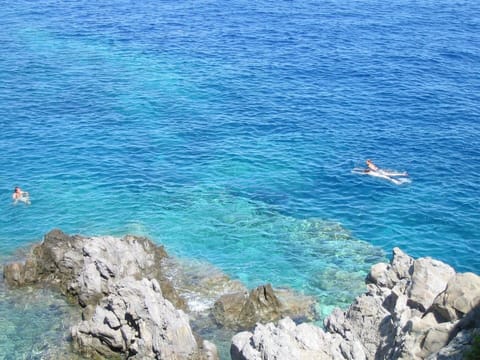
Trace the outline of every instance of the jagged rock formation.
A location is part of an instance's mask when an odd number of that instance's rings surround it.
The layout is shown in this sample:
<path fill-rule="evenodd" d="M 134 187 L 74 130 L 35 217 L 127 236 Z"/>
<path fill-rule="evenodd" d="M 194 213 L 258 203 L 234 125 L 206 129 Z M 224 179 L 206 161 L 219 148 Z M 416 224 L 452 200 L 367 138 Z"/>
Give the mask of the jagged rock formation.
<path fill-rule="evenodd" d="M 192 332 L 189 320 L 190 316 L 199 318 L 202 325 L 209 328 L 214 325 L 210 311 L 214 313 L 217 319 L 216 323 L 222 326 L 232 325 L 237 329 L 250 329 L 258 321 L 274 321 L 281 315 L 288 315 L 297 318 L 313 318 L 313 300 L 285 290 L 276 290 L 267 284 L 251 291 L 249 296 L 244 286 L 217 271 L 207 274 L 184 272 L 166 252 L 146 238 L 127 235 L 121 238 L 106 236 L 96 237 L 70 236 L 59 230 L 53 230 L 46 235 L 41 243 L 34 246 L 24 262 L 14 262 L 4 266 L 4 278 L 11 287 L 38 283 L 54 285 L 64 294 L 81 306 L 83 321 L 71 328 L 73 343 L 78 351 L 97 358 L 162 359 L 194 359 L 217 360 L 218 356 L 215 345 L 203 340 Z M 193 298 L 193 303 L 203 302 L 205 295 L 211 304 L 199 311 L 191 308 L 189 300 Z M 239 299 L 237 303 L 228 300 Z"/>
<path fill-rule="evenodd" d="M 461 359 L 465 350 L 472 341 L 473 334 L 480 331 L 480 277 L 471 273 L 457 274 L 450 266 L 430 258 L 413 259 L 395 247 L 391 264 L 381 263 L 373 266 L 367 279 L 367 293 L 357 298 L 347 311 L 335 310 L 325 321 L 325 330 L 308 324 L 297 325 L 288 318 L 282 320 L 277 324 L 257 325 L 254 332 L 241 332 L 232 339 L 231 355 L 233 360 L 282 359 L 356 359 Z"/>
<path fill-rule="evenodd" d="M 111 284 L 125 277 L 132 277 L 136 279 L 147 278 L 154 278 L 158 280 L 162 289 L 163 296 L 173 303 L 177 308 L 185 308 L 185 303 L 162 273 L 162 260 L 168 256 L 162 246 L 157 246 L 146 238 L 127 235 L 121 239 L 109 236 L 95 237 L 70 236 L 57 229 L 46 234 L 42 243 L 34 246 L 30 254 L 24 263 L 16 262 L 4 266 L 4 278 L 9 285 L 18 286 L 45 281 L 56 285 L 64 295 L 75 297 L 82 306 L 97 303 L 108 291 Z"/>
<path fill-rule="evenodd" d="M 128 358 L 137 358 L 186 359 L 196 352 L 196 341 L 190 328 L 187 315 L 181 311 L 177 311 L 169 301 L 163 298 L 159 284 L 156 280 L 125 278 L 111 287 L 111 292 L 95 309 L 91 319 L 83 321 L 71 330 L 75 345 L 84 352 L 93 353 L 99 352 L 107 358 L 112 358 L 119 353 L 126 354 Z M 106 342 L 107 346 L 103 346 Z"/>
<path fill-rule="evenodd" d="M 269 284 L 257 287 L 249 292 L 238 292 L 227 294 L 222 296 L 215 302 L 212 313 L 216 322 L 222 326 L 237 329 L 250 329 L 258 322 L 276 321 L 283 317 L 287 316 L 299 319 L 312 321 L 315 317 L 314 302 L 310 297 L 291 296 L 291 292 L 284 290 L 274 290 L 271 285 Z"/>
<path fill-rule="evenodd" d="M 258 325 L 253 332 L 238 333 L 232 340 L 231 355 L 233 360 L 272 359 L 429 359 L 460 359 L 475 333 L 480 333 L 480 277 L 471 273 L 457 274 L 450 266 L 429 258 L 414 259 L 395 248 L 391 264 L 381 263 L 373 266 L 367 278 L 368 291 L 354 302 L 346 312 L 335 310 L 325 321 L 325 330 L 307 323 L 298 325 L 289 318 L 310 320 L 314 315 L 311 299 L 300 297 L 287 291 L 279 291 L 266 284 L 249 292 L 240 285 L 217 273 L 211 278 L 200 278 L 197 273 L 193 280 L 174 278 L 179 271 L 166 271 L 165 263 L 169 261 L 165 251 L 145 238 L 130 236 L 121 238 L 68 236 L 57 229 L 46 235 L 43 242 L 35 246 L 25 261 L 8 264 L 4 267 L 4 276 L 10 287 L 43 282 L 57 286 L 61 292 L 78 302 L 82 308 L 83 321 L 71 328 L 73 341 L 78 350 L 96 358 L 217 360 L 218 356 L 215 345 L 203 340 L 192 332 L 187 314 L 190 309 L 181 292 L 207 294 L 211 298 L 218 296 L 211 306 L 211 317 L 222 326 L 238 329 L 251 328 L 254 323 L 267 322 L 287 316 L 276 324 Z"/>
<path fill-rule="evenodd" d="M 74 299 L 83 307 L 83 321 L 72 329 L 73 340 L 79 350 L 94 357 L 145 359 L 218 359 L 214 345 L 196 340 L 189 325 L 188 316 L 181 310 L 177 310 L 172 303 L 179 307 L 185 306 L 182 300 L 161 273 L 161 260 L 167 256 L 162 247 L 158 247 L 145 238 L 126 236 L 120 239 L 112 237 L 93 237 L 69 236 L 58 230 L 54 230 L 47 234 L 41 244 L 34 246 L 31 254 L 24 263 L 7 264 L 4 268 L 4 277 L 9 285 L 20 285 L 44 281 L 55 285 L 65 294 Z"/>

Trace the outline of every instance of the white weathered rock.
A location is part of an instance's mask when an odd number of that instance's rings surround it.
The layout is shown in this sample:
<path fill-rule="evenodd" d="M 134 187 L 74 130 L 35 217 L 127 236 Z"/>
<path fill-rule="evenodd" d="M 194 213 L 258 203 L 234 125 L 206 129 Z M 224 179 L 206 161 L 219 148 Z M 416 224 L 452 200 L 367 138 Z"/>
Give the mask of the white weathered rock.
<path fill-rule="evenodd" d="M 58 230 L 54 230 L 46 235 L 42 243 L 33 247 L 30 255 L 24 263 L 7 264 L 5 280 L 11 285 L 18 285 L 42 282 L 56 285 L 62 292 L 76 299 L 83 308 L 82 318 L 85 320 L 71 329 L 72 336 L 79 351 L 106 358 L 116 358 L 123 357 L 143 359 L 216 359 L 217 354 L 213 344 L 205 343 L 205 348 L 198 346 L 190 327 L 188 317 L 180 310 L 176 310 L 170 300 L 181 306 L 182 302 L 171 285 L 162 275 L 162 260 L 167 256 L 162 247 L 158 247 L 146 238 L 127 236 L 122 238 L 69 236 Z"/>
<path fill-rule="evenodd" d="M 395 273 L 387 271 L 390 269 L 390 265 L 385 263 L 379 263 L 374 265 L 373 265 L 370 271 L 369 276 L 370 276 L 369 280 L 381 287 L 392 287 L 394 282 L 395 281 L 391 279 L 389 275 Z"/>
<path fill-rule="evenodd" d="M 110 295 L 99 304 L 92 319 L 83 322 L 72 328 L 72 337 L 77 344 L 82 346 L 83 351 L 100 354 L 112 352 L 121 352 L 129 354 L 129 358 L 136 359 L 189 359 L 197 350 L 197 344 L 189 325 L 188 318 L 181 310 L 176 310 L 171 303 L 163 298 L 158 283 L 154 280 L 125 278 L 112 286 Z M 98 339 L 101 344 L 95 343 L 93 339 Z M 89 349 L 85 344 L 91 344 Z M 103 349 L 98 348 L 103 345 Z"/>
<path fill-rule="evenodd" d="M 161 271 L 161 260 L 167 256 L 162 247 L 158 247 L 146 238 L 131 236 L 127 235 L 119 239 L 111 236 L 93 237 L 70 236 L 58 230 L 53 230 L 47 234 L 41 243 L 33 247 L 32 252 L 23 264 L 19 263 L 5 265 L 5 278 L 8 284 L 19 285 L 46 281 L 58 285 L 61 291 L 78 298 L 79 303 L 83 306 L 90 304 L 95 304 L 108 292 L 111 284 L 125 277 L 133 277 L 137 279 L 145 278 L 156 278 L 162 280 L 162 285 L 169 285 L 164 281 Z M 181 300 L 173 293 L 163 294 L 181 308 Z"/>
<path fill-rule="evenodd" d="M 270 323 L 266 325 L 257 324 L 254 334 L 247 332 L 239 333 L 233 337 L 231 350 L 232 360 L 273 359 L 281 359 L 304 360 L 316 359 L 325 360 L 356 359 L 361 360 L 366 358 L 362 347 L 357 343 L 350 344 L 336 334 L 326 333 L 319 328 L 305 323 L 297 326 L 290 318 L 285 318 L 280 320 L 277 326 Z"/>
<path fill-rule="evenodd" d="M 413 267 L 413 271 L 411 279 L 412 283 L 408 291 L 409 300 L 412 306 L 418 307 L 420 311 L 426 311 L 431 306 L 438 295 L 445 290 L 449 280 L 456 274 L 453 268 L 439 261 L 428 258 L 422 258 L 414 261 Z"/>
<path fill-rule="evenodd" d="M 446 290 L 435 299 L 433 306 L 435 312 L 447 321 L 454 321 L 461 317 L 480 304 L 480 277 L 472 273 L 461 273 L 456 275 L 448 282 Z"/>
<path fill-rule="evenodd" d="M 217 347 L 212 343 L 206 340 L 204 340 L 202 344 L 202 347 L 204 356 L 204 360 L 219 360 L 219 356 L 218 354 Z"/>
<path fill-rule="evenodd" d="M 457 358 L 471 341 L 471 337 L 466 341 L 465 331 L 470 335 L 473 327 L 480 328 L 480 310 L 479 306 L 480 286 L 480 277 L 473 274 L 456 274 L 450 266 L 429 258 L 414 260 L 399 249 L 395 247 L 391 264 L 376 264 L 367 278 L 367 292 L 357 298 L 347 311 L 335 310 L 324 322 L 325 330 L 305 324 L 296 326 L 291 320 L 282 320 L 277 324 L 258 325 L 252 333 L 244 332 L 232 337 L 232 360 L 275 359 L 363 359 L 367 360 L 384 359 L 414 360 L 427 358 L 440 360 L 447 359 L 444 354 L 451 354 Z"/>
<path fill-rule="evenodd" d="M 413 271 L 412 267 L 414 262 L 414 259 L 403 252 L 400 248 L 395 247 L 393 250 L 393 257 L 391 263 L 391 267 L 397 276 L 398 280 L 405 279 L 409 279 Z"/>

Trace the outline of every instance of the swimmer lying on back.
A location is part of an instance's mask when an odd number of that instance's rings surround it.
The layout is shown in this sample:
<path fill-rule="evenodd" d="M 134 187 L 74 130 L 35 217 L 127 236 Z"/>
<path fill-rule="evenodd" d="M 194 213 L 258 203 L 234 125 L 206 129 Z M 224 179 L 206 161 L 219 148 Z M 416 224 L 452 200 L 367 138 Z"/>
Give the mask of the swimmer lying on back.
<path fill-rule="evenodd" d="M 366 161 L 367 169 L 365 169 L 365 173 L 368 173 L 375 176 L 372 172 L 378 173 L 382 175 L 384 175 L 380 177 L 399 176 L 408 176 L 408 172 L 400 172 L 402 173 L 396 172 L 392 172 L 381 169 L 376 165 L 369 159 L 367 160 Z"/>
<path fill-rule="evenodd" d="M 364 174 L 365 173 L 369 175 L 386 179 L 394 183 L 394 184 L 399 185 L 409 180 L 403 179 L 396 179 L 395 177 L 399 176 L 402 177 L 407 177 L 409 173 L 405 172 L 392 172 L 381 169 L 376 165 L 369 159 L 365 162 L 368 168 L 364 170 Z"/>

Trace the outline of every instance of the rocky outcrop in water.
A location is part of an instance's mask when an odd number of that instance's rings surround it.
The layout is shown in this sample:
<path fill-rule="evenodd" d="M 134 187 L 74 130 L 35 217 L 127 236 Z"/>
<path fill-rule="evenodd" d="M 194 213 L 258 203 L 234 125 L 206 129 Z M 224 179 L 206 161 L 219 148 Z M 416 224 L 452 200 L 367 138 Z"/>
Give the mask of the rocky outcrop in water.
<path fill-rule="evenodd" d="M 28 284 L 51 284 L 58 288 L 61 292 L 81 305 L 83 321 L 71 328 L 73 343 L 78 351 L 97 358 L 162 359 L 218 359 L 216 347 L 193 333 L 189 315 L 200 318 L 204 327 L 214 326 L 209 311 L 214 307 L 218 325 L 234 324 L 236 329 L 249 329 L 258 321 L 274 321 L 282 314 L 298 318 L 313 317 L 313 300 L 307 297 L 300 297 L 289 291 L 273 289 L 269 284 L 251 291 L 241 303 L 240 309 L 243 315 L 239 317 L 232 302 L 226 299 L 248 294 L 244 286 L 216 271 L 204 276 L 194 269 L 190 272 L 180 270 L 174 260 L 168 257 L 163 247 L 158 247 L 146 238 L 127 235 L 121 239 L 109 236 L 95 237 L 70 236 L 56 229 L 45 235 L 43 242 L 34 246 L 24 262 L 14 262 L 4 266 L 4 277 L 9 286 L 20 286 Z M 199 302 L 208 304 L 200 316 L 194 309 Z M 215 301 L 223 304 L 223 309 L 213 305 Z M 195 328 L 200 329 L 197 322 Z"/>
<path fill-rule="evenodd" d="M 270 284 L 257 287 L 249 292 L 239 292 L 226 294 L 222 296 L 215 302 L 212 313 L 216 322 L 222 326 L 237 329 L 248 329 L 253 328 L 257 322 L 265 322 L 278 320 L 282 317 L 288 316 L 298 320 L 307 321 L 311 321 L 315 319 L 314 303 L 312 299 L 308 297 L 292 296 L 292 293 L 287 290 L 274 290 Z"/>
<path fill-rule="evenodd" d="M 198 359 L 217 358 L 213 344 L 203 343 L 195 338 L 190 327 L 188 316 L 182 310 L 178 310 L 174 306 L 185 308 L 185 304 L 162 273 L 162 261 L 167 255 L 163 248 L 156 246 L 146 238 L 127 236 L 122 238 L 69 236 L 58 230 L 54 230 L 46 235 L 42 243 L 33 247 L 31 254 L 24 263 L 14 263 L 4 266 L 4 277 L 9 285 L 31 284 L 41 282 L 52 284 L 59 288 L 62 293 L 76 300 L 83 308 L 83 321 L 72 328 L 72 338 L 79 351 L 95 357 L 143 359 Z"/>
<path fill-rule="evenodd" d="M 59 230 L 53 230 L 46 234 L 42 243 L 34 246 L 25 262 L 15 262 L 4 266 L 4 276 L 7 283 L 12 286 L 18 286 L 46 281 L 57 286 L 66 295 L 76 298 L 82 306 L 95 304 L 109 292 L 110 285 L 125 277 L 131 277 L 136 279 L 149 278 L 158 279 L 164 296 L 178 308 L 185 308 L 185 303 L 162 273 L 162 261 L 168 256 L 163 247 L 157 246 L 146 238 L 127 235 L 123 239 L 109 236 L 95 237 L 70 236 Z"/>
<path fill-rule="evenodd" d="M 471 273 L 456 273 L 450 266 L 429 258 L 413 259 L 395 248 L 391 264 L 380 263 L 372 267 L 367 279 L 368 291 L 354 302 L 347 311 L 335 310 L 325 321 L 325 329 L 301 322 L 314 316 L 311 299 L 264 285 L 249 292 L 240 284 L 218 273 L 203 278 L 194 268 L 188 276 L 167 264 L 171 261 L 162 247 L 158 247 L 146 238 L 131 236 L 121 238 L 68 236 L 57 229 L 47 234 L 41 244 L 35 245 L 25 261 L 8 264 L 4 268 L 4 277 L 10 286 L 39 283 L 54 284 L 61 292 L 81 304 L 83 320 L 72 327 L 71 332 L 74 345 L 79 351 L 98 358 L 165 359 L 218 359 L 215 345 L 203 340 L 192 331 L 189 319 L 194 313 L 189 298 L 208 296 L 210 302 L 202 319 L 209 326 L 208 319 L 214 318 L 216 323 L 228 328 L 247 329 L 258 323 L 253 332 L 243 332 L 233 336 L 231 350 L 232 359 L 428 359 L 460 359 L 465 349 L 472 341 L 473 334 L 480 331 L 480 277 Z M 269 321 L 288 316 L 274 324 Z"/>
<path fill-rule="evenodd" d="M 170 302 L 163 298 L 159 284 L 156 280 L 125 278 L 114 284 L 110 290 L 110 294 L 96 306 L 92 317 L 73 327 L 71 332 L 77 348 L 84 352 L 93 353 L 98 353 L 108 358 L 112 358 L 119 353 L 126 354 L 128 358 L 138 358 L 187 359 L 197 352 L 197 344 L 189 325 L 188 316 L 181 311 L 176 310 Z"/>
<path fill-rule="evenodd" d="M 462 359 L 464 351 L 472 341 L 473 335 L 480 332 L 480 277 L 472 273 L 456 273 L 450 266 L 430 258 L 413 259 L 396 248 L 393 253 L 393 258 L 390 264 L 381 263 L 373 266 L 367 279 L 367 292 L 357 298 L 347 311 L 335 310 L 325 321 L 325 331 L 310 324 L 297 325 L 288 318 L 279 321 L 277 325 L 270 323 L 266 325 L 258 324 L 253 332 L 241 332 L 232 338 L 231 355 L 233 360 L 276 359 L 359 359 Z"/>

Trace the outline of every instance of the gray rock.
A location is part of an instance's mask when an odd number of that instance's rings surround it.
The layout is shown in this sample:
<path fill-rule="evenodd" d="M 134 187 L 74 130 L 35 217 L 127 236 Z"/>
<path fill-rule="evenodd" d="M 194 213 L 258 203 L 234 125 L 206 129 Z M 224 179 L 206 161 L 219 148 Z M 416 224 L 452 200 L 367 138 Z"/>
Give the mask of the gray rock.
<path fill-rule="evenodd" d="M 404 279 L 409 279 L 413 271 L 413 267 L 414 259 L 409 256 L 399 249 L 396 246 L 393 250 L 393 257 L 391 263 L 391 267 L 394 272 L 399 280 Z"/>
<path fill-rule="evenodd" d="M 222 295 L 215 303 L 212 312 L 216 322 L 222 326 L 237 329 L 250 329 L 258 322 L 264 322 L 276 321 L 285 316 L 313 320 L 315 315 L 314 306 L 314 301 L 312 298 L 298 295 L 286 290 L 274 289 L 268 284 L 257 287 L 249 292 L 239 292 Z"/>
<path fill-rule="evenodd" d="M 117 238 L 109 236 L 93 237 L 69 236 L 56 228 L 44 236 L 44 240 L 39 245 L 35 245 L 26 261 L 22 263 L 7 264 L 4 268 L 4 277 L 7 283 L 14 286 L 37 283 L 43 281 L 47 281 L 58 286 L 63 293 L 76 298 L 81 305 L 96 304 L 104 295 L 109 293 L 109 288 L 111 284 L 124 277 L 132 277 L 138 279 L 145 277 L 158 279 L 162 288 L 163 295 L 179 308 L 185 308 L 185 304 L 162 273 L 162 260 L 168 256 L 163 247 L 158 247 L 146 238 L 128 235 L 122 238 Z"/>
<path fill-rule="evenodd" d="M 219 360 L 219 356 L 218 354 L 217 347 L 212 343 L 206 340 L 204 340 L 202 344 L 203 360 Z"/>
<path fill-rule="evenodd" d="M 132 359 L 191 359 L 197 351 L 197 344 L 189 325 L 188 318 L 181 310 L 176 310 L 170 302 L 162 297 L 160 288 L 156 280 L 137 280 L 127 277 L 112 286 L 110 295 L 101 301 L 101 304 L 96 307 L 95 313 L 91 320 L 84 321 L 71 329 L 73 340 L 80 350 L 89 354 L 97 355 L 125 353 Z"/>
<path fill-rule="evenodd" d="M 265 325 L 258 324 L 253 335 L 248 332 L 243 332 L 236 335 L 232 338 L 231 356 L 232 360 L 248 360 L 279 359 L 303 360 L 314 359 L 326 360 L 335 359 L 343 359 L 339 347 L 340 341 L 340 337 L 334 338 L 334 336 L 325 333 L 317 327 L 307 324 L 296 326 L 294 322 L 288 318 L 283 318 L 276 327 L 272 323 Z M 321 346 L 326 343 L 331 344 L 330 352 Z"/>
<path fill-rule="evenodd" d="M 448 344 L 448 345 L 442 348 L 437 352 L 429 355 L 426 359 L 429 360 L 463 360 L 465 357 L 465 350 L 469 350 L 473 341 L 473 338 L 475 334 L 475 330 L 469 329 L 471 330 L 463 330 L 458 333 Z"/>
<path fill-rule="evenodd" d="M 239 318 L 242 311 L 245 306 L 248 299 L 248 292 L 236 292 L 238 293 L 227 294 L 223 295 L 216 301 L 212 310 L 212 314 L 215 320 L 219 325 L 224 326 L 230 328 L 241 328 L 241 322 Z M 249 325 L 244 328 L 248 328 L 252 324 L 247 324 Z"/>
<path fill-rule="evenodd" d="M 445 291 L 436 298 L 432 307 L 435 314 L 444 321 L 455 321 L 462 317 L 473 309 L 480 303 L 480 277 L 472 273 L 461 273 L 455 275 L 448 283 Z"/>
<path fill-rule="evenodd" d="M 414 261 L 412 277 L 411 278 L 412 283 L 408 291 L 410 306 L 418 308 L 422 312 L 426 311 L 431 306 L 438 295 L 445 290 L 448 282 L 455 274 L 453 268 L 439 261 L 428 258 L 422 258 Z"/>
<path fill-rule="evenodd" d="M 373 267 L 367 278 L 367 292 L 357 298 L 347 311 L 335 310 L 324 322 L 325 330 L 305 324 L 297 325 L 290 320 L 283 319 L 277 324 L 257 325 L 253 332 L 245 332 L 235 335 L 232 340 L 231 352 L 233 360 L 272 359 L 413 359 L 447 359 L 451 355 L 456 358 L 465 351 L 472 340 L 465 334 L 471 334 L 472 330 L 480 331 L 479 276 L 472 274 L 456 274 L 450 266 L 429 258 L 414 260 L 399 249 L 395 247 L 391 264 L 378 264 Z"/>
<path fill-rule="evenodd" d="M 7 264 L 4 269 L 4 276 L 10 287 L 44 282 L 58 287 L 61 292 L 74 299 L 83 307 L 82 322 L 71 329 L 73 339 L 78 350 L 100 358 L 177 359 L 217 359 L 218 355 L 213 344 L 196 340 L 190 327 L 187 315 L 174 307 L 185 307 L 184 303 L 162 272 L 162 265 L 167 256 L 162 247 L 158 247 L 146 238 L 131 236 L 116 238 L 108 236 L 94 237 L 68 236 L 59 230 L 54 230 L 47 234 L 41 244 L 34 246 L 24 263 Z"/>

